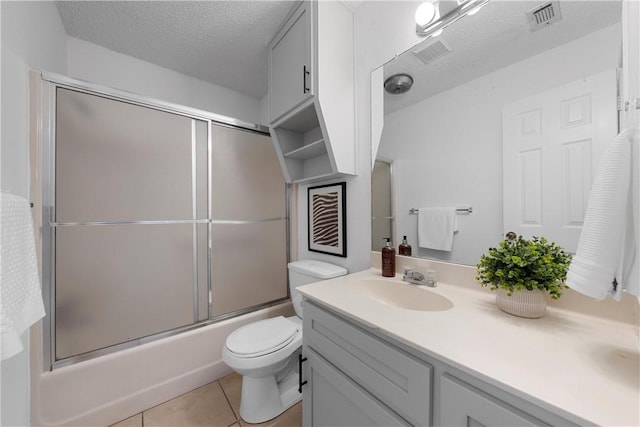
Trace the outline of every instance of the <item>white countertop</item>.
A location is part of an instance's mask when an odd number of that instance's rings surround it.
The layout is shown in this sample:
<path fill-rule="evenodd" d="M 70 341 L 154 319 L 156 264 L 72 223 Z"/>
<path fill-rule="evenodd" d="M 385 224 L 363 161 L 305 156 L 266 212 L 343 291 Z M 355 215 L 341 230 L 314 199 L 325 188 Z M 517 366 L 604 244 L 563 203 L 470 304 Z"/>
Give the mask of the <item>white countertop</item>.
<path fill-rule="evenodd" d="M 524 319 L 503 312 L 495 305 L 495 295 L 480 287 L 458 286 L 440 282 L 436 288 L 415 287 L 425 292 L 433 292 L 446 297 L 453 302 L 454 307 L 445 311 L 425 312 L 396 308 L 363 296 L 350 285 L 356 280 L 372 278 L 389 280 L 389 286 L 395 286 L 400 277 L 386 279 L 381 276 L 380 270 L 371 269 L 361 272 L 297 288 L 306 298 L 316 301 L 407 345 L 485 380 L 554 413 L 573 420 L 577 417 L 589 424 L 607 426 L 640 426 L 640 346 L 634 325 L 582 314 L 549 306 L 545 315 L 539 319 Z"/>

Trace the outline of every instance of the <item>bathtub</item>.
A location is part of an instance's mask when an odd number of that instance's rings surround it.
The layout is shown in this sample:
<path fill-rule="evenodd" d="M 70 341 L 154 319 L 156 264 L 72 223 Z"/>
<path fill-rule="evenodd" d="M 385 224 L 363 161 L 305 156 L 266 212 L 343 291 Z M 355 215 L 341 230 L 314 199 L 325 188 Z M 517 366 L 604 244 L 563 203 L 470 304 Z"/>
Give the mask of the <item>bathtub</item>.
<path fill-rule="evenodd" d="M 221 359 L 221 352 L 227 336 L 235 329 L 250 322 L 280 315 L 290 316 L 295 313 L 289 301 L 277 305 L 132 348 L 50 371 L 42 372 L 42 326 L 33 327 L 31 335 L 31 424 L 39 426 L 105 426 L 115 423 L 215 380 L 232 372 Z"/>

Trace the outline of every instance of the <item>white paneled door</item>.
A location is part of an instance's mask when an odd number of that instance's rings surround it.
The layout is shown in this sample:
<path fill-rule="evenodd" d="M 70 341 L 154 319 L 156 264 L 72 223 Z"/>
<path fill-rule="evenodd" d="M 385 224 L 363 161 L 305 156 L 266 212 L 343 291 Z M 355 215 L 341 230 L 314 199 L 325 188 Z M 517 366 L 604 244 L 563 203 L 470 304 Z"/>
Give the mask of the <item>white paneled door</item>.
<path fill-rule="evenodd" d="M 544 236 L 571 252 L 575 252 L 580 234 L 593 178 L 606 147 L 617 134 L 616 69 L 611 69 L 520 100 L 505 106 L 503 110 L 503 200 L 504 232 L 512 231 L 529 238 L 533 236 Z"/>

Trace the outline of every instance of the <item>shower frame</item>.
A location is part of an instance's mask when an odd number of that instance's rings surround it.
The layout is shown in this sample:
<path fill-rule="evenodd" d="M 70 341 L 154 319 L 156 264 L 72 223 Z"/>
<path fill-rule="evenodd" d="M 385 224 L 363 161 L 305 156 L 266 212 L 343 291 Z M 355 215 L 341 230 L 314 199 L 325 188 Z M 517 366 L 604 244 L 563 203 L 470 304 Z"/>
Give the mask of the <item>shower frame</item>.
<path fill-rule="evenodd" d="M 211 316 L 212 302 L 212 229 L 215 224 L 248 224 L 271 221 L 284 221 L 286 262 L 290 260 L 291 227 L 290 223 L 291 185 L 283 182 L 285 197 L 285 218 L 270 218 L 254 221 L 240 221 L 212 220 L 211 204 L 212 190 L 212 125 L 226 127 L 270 136 L 268 127 L 197 109 L 157 100 L 52 73 L 40 72 L 42 96 L 41 124 L 40 122 L 42 167 L 39 178 L 42 186 L 41 202 L 42 228 L 42 290 L 47 314 L 43 320 L 43 370 L 48 371 L 182 333 L 281 303 L 289 298 L 289 286 L 286 282 L 286 297 L 280 298 L 215 316 Z M 195 120 L 205 121 L 207 125 L 207 220 L 139 221 L 127 221 L 126 224 L 171 223 L 193 223 L 193 268 L 196 273 L 198 259 L 195 228 L 199 224 L 207 224 L 207 320 L 198 320 L 198 296 L 196 278 L 194 274 L 194 322 L 191 324 L 64 358 L 56 361 L 55 295 L 56 281 L 55 261 L 56 257 L 55 238 L 56 228 L 61 225 L 55 222 L 56 93 L 58 88 L 65 89 L 177 115 L 192 119 L 192 138 L 195 140 Z M 192 192 L 195 193 L 196 168 L 192 167 Z M 192 142 L 193 160 L 195 165 L 195 141 Z"/>

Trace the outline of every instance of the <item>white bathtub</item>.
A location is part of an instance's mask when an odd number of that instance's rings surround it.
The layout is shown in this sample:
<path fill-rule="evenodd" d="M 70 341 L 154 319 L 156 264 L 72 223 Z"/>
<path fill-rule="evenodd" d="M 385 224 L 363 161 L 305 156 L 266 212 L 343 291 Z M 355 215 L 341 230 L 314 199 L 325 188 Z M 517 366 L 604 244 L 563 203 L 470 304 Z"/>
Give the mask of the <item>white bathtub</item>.
<path fill-rule="evenodd" d="M 281 304 L 153 342 L 47 372 L 42 372 L 42 327 L 32 327 L 31 346 L 31 424 L 35 426 L 85 426 L 110 425 L 217 379 L 231 372 L 221 358 L 221 352 L 227 336 L 235 329 L 249 322 L 279 315 L 290 316 L 294 313 L 290 302 Z"/>

